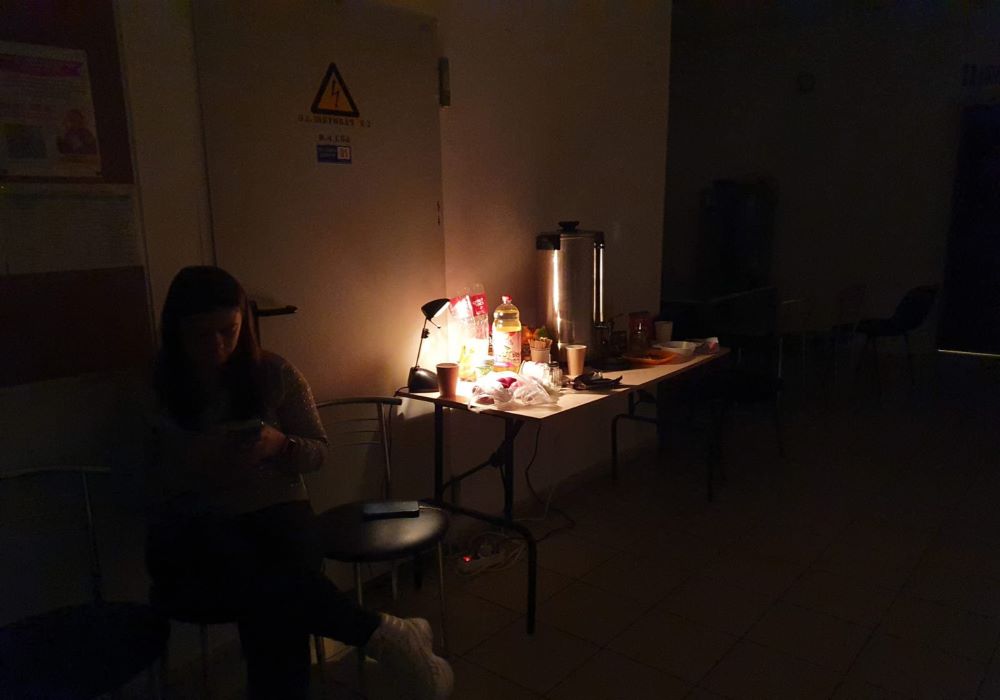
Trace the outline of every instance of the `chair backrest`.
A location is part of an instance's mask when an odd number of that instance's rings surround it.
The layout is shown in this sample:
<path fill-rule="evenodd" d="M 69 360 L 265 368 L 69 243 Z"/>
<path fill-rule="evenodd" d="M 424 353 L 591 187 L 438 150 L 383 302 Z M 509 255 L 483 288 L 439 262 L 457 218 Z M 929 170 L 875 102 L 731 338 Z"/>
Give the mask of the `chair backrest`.
<path fill-rule="evenodd" d="M 92 505 L 90 477 L 99 474 L 110 474 L 110 469 L 99 466 L 54 466 L 25 469 L 0 473 L 0 523 L 3 533 L 0 561 L 6 574 L 17 579 L 17 593 L 40 599 L 34 602 L 13 600 L 11 604 L 48 609 L 81 601 L 64 599 L 81 595 L 82 591 L 73 587 L 73 577 L 67 575 L 67 560 L 73 557 L 76 566 L 89 569 L 88 596 L 95 602 L 104 601 L 103 578 Z M 75 531 L 75 539 L 85 534 L 87 564 L 82 563 L 81 543 L 78 538 L 69 546 L 66 542 Z M 42 609 L 26 611 L 22 609 L 16 613 L 21 618 L 26 612 L 37 613 Z M 5 596 L 13 592 L 5 590 Z"/>
<path fill-rule="evenodd" d="M 708 303 L 708 328 L 720 338 L 720 343 L 735 350 L 738 362 L 763 373 L 780 375 L 782 360 L 782 349 L 777 327 L 778 315 L 778 296 L 776 287 L 766 287 L 715 298 Z"/>
<path fill-rule="evenodd" d="M 382 492 L 382 497 L 388 499 L 392 497 L 391 474 L 391 420 L 393 408 L 401 405 L 402 401 L 399 397 L 353 397 L 331 400 L 317 403 L 317 409 L 336 409 L 324 412 L 325 421 L 330 428 L 328 439 L 331 448 L 358 446 L 380 446 L 384 466 Z"/>
<path fill-rule="evenodd" d="M 807 330 L 808 303 L 806 299 L 801 297 L 782 300 L 778 306 L 777 331 L 783 335 L 795 335 L 803 333 Z"/>
<path fill-rule="evenodd" d="M 932 285 L 925 285 L 916 287 L 907 292 L 898 305 L 891 319 L 893 326 L 900 332 L 907 332 L 915 329 L 921 325 L 927 317 L 933 305 L 937 291 L 937 287 Z"/>
<path fill-rule="evenodd" d="M 862 284 L 855 284 L 842 288 L 837 294 L 835 302 L 834 328 L 845 328 L 853 332 L 861 319 L 864 305 L 867 295 L 867 287 Z"/>

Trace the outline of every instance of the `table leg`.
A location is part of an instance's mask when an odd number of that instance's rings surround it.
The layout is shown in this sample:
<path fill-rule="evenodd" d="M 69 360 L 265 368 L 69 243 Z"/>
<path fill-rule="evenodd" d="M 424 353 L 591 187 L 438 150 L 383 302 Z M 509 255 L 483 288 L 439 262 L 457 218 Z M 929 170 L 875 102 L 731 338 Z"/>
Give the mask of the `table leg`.
<path fill-rule="evenodd" d="M 443 502 L 444 492 L 443 494 L 444 448 L 444 407 L 435 403 L 434 426 L 434 496 L 436 501 Z"/>
<path fill-rule="evenodd" d="M 505 419 L 505 426 L 504 441 L 502 449 L 504 492 L 504 505 L 503 510 L 505 519 L 509 522 L 513 521 L 514 473 L 514 439 L 520 427 L 516 421 L 511 419 Z"/>
<path fill-rule="evenodd" d="M 503 517 L 499 517 L 459 506 L 444 500 L 444 407 L 435 404 L 434 431 L 435 441 L 434 452 L 435 459 L 434 472 L 434 504 L 456 514 L 462 515 L 486 522 L 498 527 L 514 530 L 526 541 L 528 550 L 527 611 L 526 620 L 527 632 L 533 635 L 535 628 L 537 589 L 537 543 L 531 531 L 523 525 L 513 520 L 514 485 L 514 441 L 524 422 L 516 419 L 505 418 L 504 441 L 498 449 L 499 465 L 503 477 L 504 495 Z"/>

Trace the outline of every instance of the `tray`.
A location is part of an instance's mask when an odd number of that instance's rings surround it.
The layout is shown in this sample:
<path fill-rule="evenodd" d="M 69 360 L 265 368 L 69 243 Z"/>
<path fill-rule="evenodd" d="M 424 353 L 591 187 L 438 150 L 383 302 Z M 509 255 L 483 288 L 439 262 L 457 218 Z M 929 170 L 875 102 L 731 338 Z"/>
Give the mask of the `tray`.
<path fill-rule="evenodd" d="M 624 355 L 624 359 L 634 366 L 655 366 L 673 363 L 683 359 L 679 354 L 660 350 L 656 350 L 641 356 Z"/>

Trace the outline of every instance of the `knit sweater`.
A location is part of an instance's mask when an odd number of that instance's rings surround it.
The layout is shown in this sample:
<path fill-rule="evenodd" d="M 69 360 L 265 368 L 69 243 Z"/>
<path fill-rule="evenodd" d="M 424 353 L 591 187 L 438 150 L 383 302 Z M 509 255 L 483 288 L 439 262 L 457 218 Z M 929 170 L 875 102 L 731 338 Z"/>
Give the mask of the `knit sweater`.
<path fill-rule="evenodd" d="M 231 431 L 236 425 L 227 394 L 222 392 L 212 399 L 198 419 L 199 430 L 183 429 L 161 408 L 155 421 L 155 437 L 151 479 L 153 507 L 161 518 L 176 519 L 202 514 L 235 515 L 252 512 L 274 504 L 309 499 L 302 474 L 320 469 L 327 456 L 327 439 L 308 384 L 299 371 L 279 355 L 265 352 L 262 358 L 263 374 L 263 409 L 259 418 L 290 437 L 288 448 L 281 455 L 262 464 L 226 473 L 222 484 L 216 476 L 224 470 L 206 459 L 202 445 L 213 438 L 225 446 L 230 438 L 236 441 Z"/>

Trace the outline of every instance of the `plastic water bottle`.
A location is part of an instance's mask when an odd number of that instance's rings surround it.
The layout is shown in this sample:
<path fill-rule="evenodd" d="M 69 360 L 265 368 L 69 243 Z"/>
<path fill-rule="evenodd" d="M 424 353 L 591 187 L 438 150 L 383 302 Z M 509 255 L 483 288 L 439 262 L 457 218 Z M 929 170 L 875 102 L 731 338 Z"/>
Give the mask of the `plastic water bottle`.
<path fill-rule="evenodd" d="M 476 337 L 485 340 L 489 338 L 490 331 L 489 312 L 487 299 L 483 285 L 477 282 L 465 290 L 470 300 L 475 321 L 475 325 Z"/>
<path fill-rule="evenodd" d="M 517 371 L 521 363 L 521 324 L 517 307 L 513 305 L 511 297 L 504 294 L 501 298 L 501 303 L 494 311 L 493 334 L 493 344 L 494 366 L 497 371 L 507 370 Z"/>

